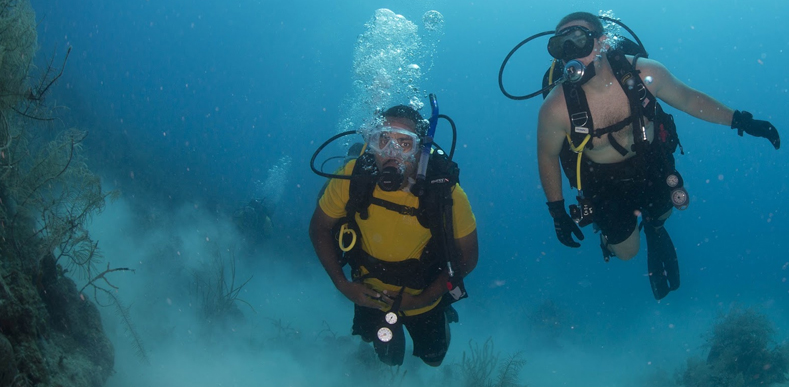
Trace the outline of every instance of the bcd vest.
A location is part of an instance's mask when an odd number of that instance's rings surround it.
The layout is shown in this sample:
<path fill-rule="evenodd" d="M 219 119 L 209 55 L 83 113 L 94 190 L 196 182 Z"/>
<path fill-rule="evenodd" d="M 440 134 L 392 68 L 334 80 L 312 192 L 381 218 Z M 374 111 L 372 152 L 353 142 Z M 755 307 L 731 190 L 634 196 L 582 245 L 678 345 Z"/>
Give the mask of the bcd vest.
<path fill-rule="evenodd" d="M 573 187 L 581 189 L 594 171 L 587 166 L 592 162 L 583 157 L 583 149 L 592 149 L 592 139 L 606 136 L 614 149 L 624 156 L 628 151 L 614 139 L 613 133 L 632 125 L 634 132 L 634 146 L 632 150 L 645 161 L 645 165 L 660 168 L 668 172 L 675 170 L 675 160 L 673 154 L 678 146 L 681 147 L 672 115 L 665 113 L 656 99 L 646 87 L 634 65 L 640 56 L 636 55 L 632 65 L 627 59 L 624 53 L 618 50 L 611 50 L 606 55 L 614 74 L 628 99 L 631 113 L 629 117 L 608 127 L 596 129 L 592 117 L 585 94 L 582 87 L 568 82 L 562 83 L 566 103 L 571 124 L 570 134 L 564 143 L 560 155 L 560 161 L 565 174 Z M 638 133 L 645 128 L 644 118 L 653 122 L 655 133 L 652 143 L 647 142 L 645 134 Z"/>
<path fill-rule="evenodd" d="M 354 272 L 354 280 L 361 280 L 369 277 L 376 278 L 385 283 L 397 286 L 406 286 L 413 289 L 425 289 L 446 267 L 446 263 L 457 257 L 458 253 L 454 241 L 454 231 L 452 225 L 452 189 L 459 181 L 459 169 L 457 164 L 447 158 L 443 151 L 436 151 L 431 154 L 423 190 L 418 187 L 413 187 L 412 192 L 424 192 L 419 197 L 419 208 L 409 207 L 379 199 L 373 196 L 378 179 L 378 171 L 373 153 L 365 152 L 356 161 L 350 183 L 349 200 L 346 206 L 346 216 L 338 222 L 338 226 L 346 225 L 357 233 L 357 241 L 363 232 L 356 221 L 356 214 L 365 221 L 369 216 L 368 209 L 370 205 L 376 205 L 401 214 L 416 217 L 421 226 L 430 230 L 431 237 L 421 256 L 410 258 L 400 262 L 386 262 L 369 255 L 362 248 L 360 243 L 356 243 L 352 249 L 344 253 L 343 257 L 351 266 Z M 362 278 L 358 270 L 363 266 L 369 273 Z"/>

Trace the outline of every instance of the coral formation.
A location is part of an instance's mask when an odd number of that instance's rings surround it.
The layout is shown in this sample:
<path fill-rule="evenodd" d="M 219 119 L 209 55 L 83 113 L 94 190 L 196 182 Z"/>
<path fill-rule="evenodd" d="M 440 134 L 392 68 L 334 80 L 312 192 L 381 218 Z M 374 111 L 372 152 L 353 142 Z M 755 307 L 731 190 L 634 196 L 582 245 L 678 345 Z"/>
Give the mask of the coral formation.
<path fill-rule="evenodd" d="M 26 83 L 28 74 L 37 46 L 37 36 L 35 28 L 35 16 L 29 0 L 0 0 L 0 106 L 7 108 L 15 106 L 24 98 L 29 97 L 26 92 L 28 88 Z"/>
<path fill-rule="evenodd" d="M 526 387 L 518 382 L 520 371 L 526 363 L 520 352 L 514 354 L 502 360 L 499 353 L 495 352 L 492 338 L 488 338 L 482 347 L 470 340 L 468 352 L 464 351 L 460 363 L 453 364 L 449 369 L 447 377 L 451 382 L 446 384 L 468 387 Z"/>
<path fill-rule="evenodd" d="M 243 314 L 236 303 L 244 303 L 254 311 L 251 305 L 239 297 L 240 292 L 252 278 L 251 276 L 241 284 L 236 283 L 236 261 L 235 254 L 231 251 L 230 256 L 227 260 L 217 251 L 212 262 L 203 270 L 197 270 L 193 272 L 194 282 L 194 294 L 200 307 L 200 319 L 210 324 L 217 323 L 221 324 L 233 320 L 243 320 Z"/>
<path fill-rule="evenodd" d="M 706 359 L 696 358 L 688 359 L 687 367 L 679 378 L 679 383 L 684 386 L 693 387 L 744 387 L 769 386 L 786 382 L 789 371 L 789 346 L 773 344 L 774 329 L 767 317 L 751 309 L 734 308 L 713 327 L 711 334 L 707 339 L 709 350 Z"/>
<path fill-rule="evenodd" d="M 114 349 L 104 333 L 97 307 L 78 291 L 73 280 L 64 275 L 68 271 L 90 279 L 99 256 L 96 243 L 90 239 L 85 226 L 91 216 L 102 209 L 109 194 L 102 192 L 98 177 L 89 171 L 81 154 L 80 144 L 85 134 L 71 129 L 47 141 L 37 125 L 52 119 L 41 115 L 46 109 L 43 96 L 61 73 L 49 66 L 33 87 L 29 87 L 29 73 L 36 48 L 35 16 L 28 0 L 0 0 L 0 385 L 83 386 L 102 386 L 111 374 L 114 364 Z"/>

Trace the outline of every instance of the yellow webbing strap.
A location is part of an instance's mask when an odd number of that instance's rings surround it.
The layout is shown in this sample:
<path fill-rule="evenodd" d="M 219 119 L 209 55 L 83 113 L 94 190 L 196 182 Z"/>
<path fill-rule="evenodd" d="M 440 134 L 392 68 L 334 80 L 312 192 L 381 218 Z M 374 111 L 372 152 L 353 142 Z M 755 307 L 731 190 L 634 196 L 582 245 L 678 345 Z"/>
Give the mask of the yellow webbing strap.
<path fill-rule="evenodd" d="M 582 190 L 581 179 L 581 166 L 582 154 L 585 147 L 588 142 L 591 138 L 591 135 L 587 134 L 581 144 L 577 148 L 573 144 L 570 135 L 566 134 L 567 139 L 571 150 L 578 154 L 577 161 L 576 171 L 577 187 L 579 191 Z"/>
<path fill-rule="evenodd" d="M 553 75 L 555 67 L 555 65 L 557 61 L 556 59 L 553 59 L 550 67 L 548 81 L 549 86 L 553 81 Z"/>

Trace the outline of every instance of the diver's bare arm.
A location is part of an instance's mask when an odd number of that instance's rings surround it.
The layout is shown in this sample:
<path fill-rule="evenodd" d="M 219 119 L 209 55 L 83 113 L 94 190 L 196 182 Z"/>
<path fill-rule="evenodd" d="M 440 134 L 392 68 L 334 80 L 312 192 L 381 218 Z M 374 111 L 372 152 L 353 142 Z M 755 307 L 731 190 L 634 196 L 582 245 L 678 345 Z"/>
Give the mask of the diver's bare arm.
<path fill-rule="evenodd" d="M 542 187 L 549 202 L 557 201 L 563 199 L 562 190 L 562 174 L 559 159 L 559 155 L 561 148 L 566 136 L 557 115 L 552 112 L 558 109 L 553 109 L 549 106 L 543 105 L 540 111 L 539 115 L 537 132 L 538 160 L 539 173 Z"/>
<path fill-rule="evenodd" d="M 642 78 L 651 77 L 652 83 L 647 82 L 647 86 L 654 95 L 668 104 L 697 118 L 713 123 L 729 126 L 732 122 L 733 110 L 706 94 L 688 86 L 678 79 L 661 64 L 655 60 L 642 59 L 637 62 L 639 69 L 643 69 Z"/>
<path fill-rule="evenodd" d="M 334 244 L 336 243 L 331 232 L 337 220 L 329 216 L 318 206 L 315 210 L 310 223 L 309 234 L 315 251 L 322 265 L 328 274 L 335 286 L 339 289 L 343 284 L 348 282 L 340 264 Z"/>
<path fill-rule="evenodd" d="M 334 225 L 338 220 L 329 216 L 318 206 L 315 211 L 310 223 L 309 234 L 316 253 L 322 265 L 328 274 L 337 289 L 347 298 L 358 305 L 370 308 L 380 309 L 382 304 L 378 301 L 382 295 L 361 283 L 349 281 L 345 275 L 339 262 L 339 258 L 335 246 L 336 242 L 333 237 L 331 232 Z"/>
<path fill-rule="evenodd" d="M 454 268 L 455 274 L 463 278 L 473 271 L 477 265 L 479 253 L 478 246 L 477 232 L 476 229 L 469 234 L 461 238 L 455 239 L 460 254 L 460 258 L 457 263 L 457 267 Z"/>

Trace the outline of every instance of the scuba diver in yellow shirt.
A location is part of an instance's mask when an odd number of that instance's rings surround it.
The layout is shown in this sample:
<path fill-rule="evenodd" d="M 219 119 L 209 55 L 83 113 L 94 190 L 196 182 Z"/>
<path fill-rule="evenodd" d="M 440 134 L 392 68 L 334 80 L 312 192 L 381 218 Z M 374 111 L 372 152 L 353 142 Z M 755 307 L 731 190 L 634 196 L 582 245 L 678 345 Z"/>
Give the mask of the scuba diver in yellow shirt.
<path fill-rule="evenodd" d="M 432 117 L 427 121 L 413 108 L 403 105 L 394 106 L 383 112 L 371 129 L 364 132 L 366 145 L 359 157 L 346 163 L 341 175 L 324 173 L 313 168 L 317 174 L 331 178 L 312 217 L 309 232 L 317 256 L 337 289 L 355 305 L 352 332 L 366 342 L 372 342 L 380 360 L 389 365 L 402 365 L 405 352 L 404 326 L 414 342 L 413 354 L 432 366 L 440 366 L 450 343 L 449 322 L 457 321 L 457 315 L 451 303 L 467 296 L 462 280 L 475 268 L 478 258 L 476 222 L 466 195 L 458 184 L 459 169 L 451 159 L 454 149 L 448 155 L 432 141 L 438 118 L 445 118 L 455 127 L 448 117 L 439 114 L 435 97 L 431 95 Z M 340 136 L 356 132 L 350 131 L 333 137 L 317 150 L 312 162 L 324 146 Z M 342 268 L 347 261 L 351 268 L 351 279 L 347 278 Z"/>

